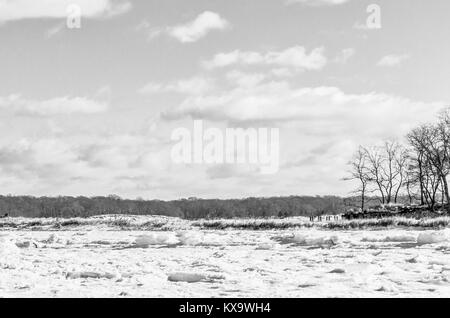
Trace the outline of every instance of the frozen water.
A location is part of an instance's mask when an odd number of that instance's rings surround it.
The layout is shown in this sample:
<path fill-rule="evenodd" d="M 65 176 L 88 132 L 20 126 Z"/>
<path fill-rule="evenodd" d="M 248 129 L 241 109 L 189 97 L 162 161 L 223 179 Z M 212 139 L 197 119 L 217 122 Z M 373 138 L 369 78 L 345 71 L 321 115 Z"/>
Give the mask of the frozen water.
<path fill-rule="evenodd" d="M 432 231 L 396 229 L 365 231 L 358 230 L 336 231 L 311 229 L 293 230 L 231 230 L 215 231 L 211 230 L 139 231 L 122 231 L 107 229 L 86 228 L 68 231 L 0 231 L 0 297 L 211 297 L 450 297 L 449 229 Z M 29 247 L 18 247 L 16 243 L 24 243 Z"/>

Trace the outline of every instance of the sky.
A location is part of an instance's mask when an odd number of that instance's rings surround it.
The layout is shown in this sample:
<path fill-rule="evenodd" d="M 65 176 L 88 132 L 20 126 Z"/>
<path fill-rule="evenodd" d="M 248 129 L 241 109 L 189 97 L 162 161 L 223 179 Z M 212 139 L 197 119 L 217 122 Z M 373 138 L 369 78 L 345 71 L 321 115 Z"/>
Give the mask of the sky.
<path fill-rule="evenodd" d="M 359 145 L 373 145 L 388 139 L 402 140 L 410 129 L 422 123 L 432 121 L 441 109 L 449 105 L 450 47 L 450 1 L 434 0 L 432 4 L 423 0 L 143 0 L 0 0 L 0 170 L 0 194 L 48 196 L 67 195 L 93 196 L 115 194 L 126 198 L 169 199 L 192 197 L 215 198 L 235 198 L 255 196 L 314 195 L 349 195 L 356 185 L 342 180 L 346 175 L 348 161 Z M 227 128 L 279 128 L 279 168 L 276 173 L 264 174 L 258 165 L 221 163 L 177 163 L 170 157 L 174 144 L 172 133 L 181 126 L 192 131 L 194 120 L 202 120 L 205 127 L 223 130 Z M 367 22 L 374 12 L 367 8 L 374 3 L 379 9 L 379 28 L 372 28 Z M 68 28 L 68 19 L 73 22 L 73 3 L 80 9 L 80 27 Z"/>

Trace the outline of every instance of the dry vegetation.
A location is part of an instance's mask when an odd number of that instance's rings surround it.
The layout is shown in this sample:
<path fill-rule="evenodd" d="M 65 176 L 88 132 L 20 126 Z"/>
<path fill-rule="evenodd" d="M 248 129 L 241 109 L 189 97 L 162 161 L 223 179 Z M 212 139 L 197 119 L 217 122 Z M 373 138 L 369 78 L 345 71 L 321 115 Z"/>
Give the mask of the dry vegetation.
<path fill-rule="evenodd" d="M 125 216 L 107 215 L 87 218 L 72 218 L 68 219 L 46 218 L 33 219 L 31 218 L 10 218 L 0 219 L 0 230 L 10 229 L 21 230 L 75 230 L 88 227 L 94 227 L 99 229 L 112 230 L 181 230 L 194 228 L 223 230 L 228 229 L 253 230 L 277 230 L 299 228 L 312 228 L 336 230 L 357 229 L 371 228 L 408 227 L 430 229 L 438 229 L 450 226 L 450 216 L 417 219 L 402 217 L 390 217 L 375 219 L 364 219 L 329 221 L 330 222 L 311 222 L 306 218 L 300 217 L 279 219 L 275 218 L 217 219 L 204 219 L 193 221 L 185 220 L 175 217 L 153 216 Z"/>

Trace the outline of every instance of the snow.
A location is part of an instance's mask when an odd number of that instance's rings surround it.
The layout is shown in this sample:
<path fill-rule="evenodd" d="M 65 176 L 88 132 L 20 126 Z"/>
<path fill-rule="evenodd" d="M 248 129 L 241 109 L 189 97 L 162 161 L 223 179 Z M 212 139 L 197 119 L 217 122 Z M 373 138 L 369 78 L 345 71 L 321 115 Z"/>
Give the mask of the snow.
<path fill-rule="evenodd" d="M 185 228 L 160 231 L 129 231 L 91 226 L 64 230 L 44 230 L 40 231 L 6 230 L 0 231 L 0 297 L 240 297 L 450 297 L 450 229 L 428 230 L 396 228 L 371 230 L 320 230 L 311 228 L 288 230 L 202 230 Z"/>

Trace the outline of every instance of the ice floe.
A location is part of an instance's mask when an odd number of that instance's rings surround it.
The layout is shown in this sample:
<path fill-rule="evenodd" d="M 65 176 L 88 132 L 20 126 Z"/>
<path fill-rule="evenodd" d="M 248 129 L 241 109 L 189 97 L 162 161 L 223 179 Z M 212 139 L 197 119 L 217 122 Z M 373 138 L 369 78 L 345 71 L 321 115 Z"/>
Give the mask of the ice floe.
<path fill-rule="evenodd" d="M 144 248 L 153 245 L 171 245 L 179 243 L 179 241 L 177 237 L 172 233 L 166 233 L 162 232 L 160 233 L 156 233 L 144 234 L 137 237 L 135 241 L 135 246 L 138 247 L 142 247 Z"/>
<path fill-rule="evenodd" d="M 420 233 L 417 238 L 417 243 L 420 244 L 431 244 L 444 242 L 448 240 L 448 239 L 444 233 L 436 232 L 426 232 L 424 233 Z"/>
<path fill-rule="evenodd" d="M 290 236 L 278 237 L 274 237 L 274 240 L 278 241 L 281 244 L 292 244 L 308 246 L 328 247 L 336 245 L 338 242 L 338 238 L 336 235 L 326 236 L 309 235 L 300 233 L 296 233 Z"/>
<path fill-rule="evenodd" d="M 174 282 L 186 282 L 191 283 L 204 281 L 206 280 L 206 276 L 202 274 L 192 273 L 180 272 L 176 272 L 178 273 L 173 273 L 168 275 L 168 280 Z"/>

